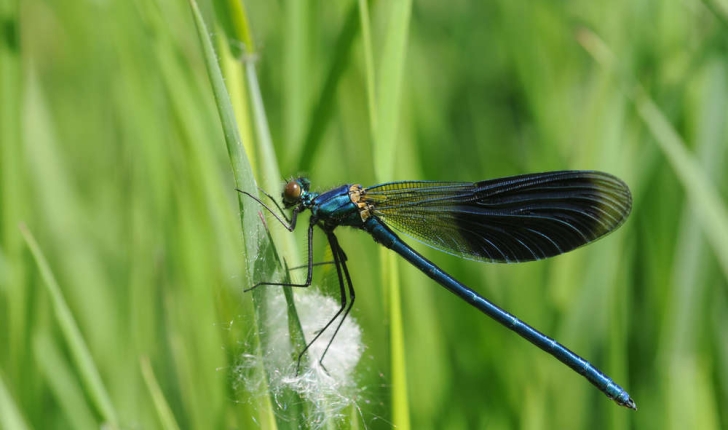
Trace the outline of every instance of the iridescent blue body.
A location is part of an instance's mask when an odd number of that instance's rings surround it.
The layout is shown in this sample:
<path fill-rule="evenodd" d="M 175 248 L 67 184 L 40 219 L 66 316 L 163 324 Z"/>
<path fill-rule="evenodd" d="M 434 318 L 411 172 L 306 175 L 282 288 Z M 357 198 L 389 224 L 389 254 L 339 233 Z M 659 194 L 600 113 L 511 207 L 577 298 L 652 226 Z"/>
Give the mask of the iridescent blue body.
<path fill-rule="evenodd" d="M 332 229 L 338 226 L 343 226 L 362 227 L 363 223 L 360 216 L 358 208 L 353 202 L 349 194 L 350 185 L 345 185 L 320 194 L 310 193 L 314 196 L 309 207 L 312 217 L 319 219 L 324 229 Z"/>
<path fill-rule="evenodd" d="M 287 227 L 291 231 L 295 228 L 297 215 L 304 210 L 310 210 L 308 276 L 305 284 L 260 284 L 306 286 L 311 284 L 312 231 L 317 225 L 325 232 L 333 253 L 342 295 L 341 308 L 324 330 L 343 312 L 342 322 L 354 302 L 354 292 L 346 263 L 347 259 L 333 232 L 337 226 L 349 226 L 366 231 L 379 243 L 397 253 L 432 279 L 471 305 L 556 358 L 580 374 L 619 405 L 636 410 L 636 405 L 627 392 L 589 362 L 494 304 L 455 279 L 410 247 L 391 229 L 390 225 L 431 246 L 462 257 L 483 261 L 510 262 L 537 260 L 566 252 L 602 237 L 620 226 L 630 212 L 631 196 L 626 185 L 616 178 L 605 173 L 588 171 L 563 171 L 518 176 L 473 183 L 423 182 L 398 182 L 364 188 L 359 185 L 345 185 L 320 194 L 310 191 L 310 183 L 303 177 L 288 182 L 283 194 L 284 207 L 294 209 Z"/>

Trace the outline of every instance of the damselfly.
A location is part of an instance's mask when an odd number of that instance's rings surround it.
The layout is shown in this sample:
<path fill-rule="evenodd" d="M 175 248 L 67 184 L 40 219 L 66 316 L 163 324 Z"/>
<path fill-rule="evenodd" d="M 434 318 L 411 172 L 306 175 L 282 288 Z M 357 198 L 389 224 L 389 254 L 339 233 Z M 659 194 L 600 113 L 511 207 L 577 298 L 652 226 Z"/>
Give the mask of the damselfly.
<path fill-rule="evenodd" d="M 278 215 L 261 201 L 247 192 L 238 190 L 259 202 L 291 232 L 295 229 L 298 215 L 308 209 L 311 213 L 308 230 L 308 271 L 304 284 L 262 282 L 254 285 L 311 286 L 313 270 L 313 232 L 316 225 L 325 233 L 331 248 L 341 291 L 341 308 L 307 346 L 301 354 L 341 315 L 341 320 L 335 329 L 334 336 L 351 309 L 355 298 L 354 289 L 347 265 L 347 258 L 334 233 L 338 226 L 350 226 L 366 231 L 379 243 L 394 251 L 441 285 L 479 310 L 556 358 L 584 377 L 619 405 L 636 410 L 636 405 L 627 392 L 594 366 L 553 339 L 541 333 L 456 280 L 402 241 L 391 227 L 439 250 L 464 258 L 481 261 L 510 263 L 538 260 L 564 253 L 601 238 L 622 225 L 631 211 L 631 195 L 627 186 L 615 176 L 595 171 L 558 171 L 494 179 L 475 183 L 412 181 L 386 183 L 365 188 L 358 184 L 346 185 L 321 193 L 311 191 L 309 179 L 301 177 L 290 180 L 284 187 L 282 198 L 284 209 L 293 209 L 290 219 L 270 195 L 282 215 Z"/>

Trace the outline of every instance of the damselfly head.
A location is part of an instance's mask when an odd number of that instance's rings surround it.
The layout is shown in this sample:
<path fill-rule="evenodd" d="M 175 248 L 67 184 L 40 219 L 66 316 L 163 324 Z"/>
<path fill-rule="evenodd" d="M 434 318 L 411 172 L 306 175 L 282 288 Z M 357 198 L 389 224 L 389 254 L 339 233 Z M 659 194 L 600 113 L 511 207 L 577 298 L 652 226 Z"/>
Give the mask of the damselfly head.
<path fill-rule="evenodd" d="M 309 190 L 310 182 L 307 178 L 299 177 L 288 181 L 284 187 L 282 195 L 283 204 L 285 208 L 290 208 L 297 205 L 301 202 L 302 198 Z"/>

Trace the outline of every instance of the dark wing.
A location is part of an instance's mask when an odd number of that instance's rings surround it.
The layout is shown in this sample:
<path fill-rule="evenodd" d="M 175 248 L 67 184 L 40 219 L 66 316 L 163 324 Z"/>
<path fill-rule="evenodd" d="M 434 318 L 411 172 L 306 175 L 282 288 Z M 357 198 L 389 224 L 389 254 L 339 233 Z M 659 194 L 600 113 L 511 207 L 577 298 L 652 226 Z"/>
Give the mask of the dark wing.
<path fill-rule="evenodd" d="M 421 181 L 389 183 L 367 188 L 364 198 L 374 206 L 373 214 L 388 225 L 434 248 L 469 259 L 497 262 L 518 262 L 542 259 L 564 253 L 598 239 L 616 229 L 625 221 L 631 210 L 631 195 L 627 186 L 619 179 L 606 173 L 594 171 L 558 171 L 509 177 L 472 183 L 434 182 Z"/>

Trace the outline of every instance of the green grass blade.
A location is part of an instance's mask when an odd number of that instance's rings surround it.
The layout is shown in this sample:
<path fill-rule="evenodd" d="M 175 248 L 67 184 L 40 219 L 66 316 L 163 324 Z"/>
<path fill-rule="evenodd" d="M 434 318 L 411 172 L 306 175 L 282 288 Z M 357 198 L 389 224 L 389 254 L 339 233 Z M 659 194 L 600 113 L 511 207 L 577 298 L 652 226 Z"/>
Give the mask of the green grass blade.
<path fill-rule="evenodd" d="M 179 427 L 176 421 L 173 413 L 167 402 L 154 374 L 154 372 L 148 357 L 140 357 L 140 368 L 149 393 L 152 399 L 160 421 L 161 427 L 167 430 L 177 430 Z"/>
<path fill-rule="evenodd" d="M 27 181 L 23 174 L 23 164 L 18 162 L 22 157 L 23 152 L 21 111 L 23 107 L 21 103 L 23 83 L 23 66 L 21 62 L 20 17 L 20 1 L 5 1 L 0 4 L 0 22 L 3 22 L 3 34 L 0 38 L 0 264 L 7 267 L 0 270 L 0 299 L 7 301 L 0 304 L 0 323 L 4 328 L 4 332 L 0 337 L 0 343 L 7 342 L 5 351 L 0 352 L 0 358 L 11 375 L 20 373 L 20 369 L 27 360 L 28 304 L 30 289 L 24 287 L 23 242 L 17 228 L 18 223 L 23 219 L 23 211 L 29 207 L 28 194 L 24 188 Z"/>
<path fill-rule="evenodd" d="M 246 73 L 245 68 L 241 66 L 241 62 L 252 62 L 257 55 L 250 25 L 247 11 L 242 1 L 229 0 L 220 5 L 224 18 L 229 19 L 232 25 L 231 34 L 227 35 L 230 43 L 230 49 L 224 49 L 222 42 L 222 35 L 218 37 L 220 62 L 227 85 L 245 150 L 254 172 L 258 175 L 261 170 L 257 167 L 257 151 L 254 136 L 254 123 L 250 103 L 249 91 L 246 85 Z M 237 55 L 233 55 L 234 50 Z"/>
<path fill-rule="evenodd" d="M 367 4 L 367 0 L 358 0 L 360 22 L 362 38 L 366 83 L 367 105 L 369 116 L 370 134 L 375 137 L 377 128 L 376 122 L 378 118 L 376 104 L 376 79 L 374 69 L 374 65 L 372 45 L 371 24 L 369 13 L 369 8 Z"/>
<path fill-rule="evenodd" d="M 374 150 L 375 173 L 378 181 L 390 180 L 393 176 L 395 155 L 398 127 L 400 123 L 405 62 L 406 58 L 409 25 L 411 10 L 411 0 L 400 0 L 387 3 L 389 21 L 380 64 L 378 78 L 376 131 L 373 150 Z"/>
<path fill-rule="evenodd" d="M 235 121 L 235 115 L 214 50 L 208 31 L 196 2 L 191 0 L 190 5 L 202 49 L 204 61 L 212 88 L 224 136 L 229 159 L 232 169 L 236 187 L 257 195 L 257 188 L 251 167 L 242 144 Z M 246 268 L 248 272 L 247 279 L 251 280 L 260 274 L 270 274 L 276 269 L 270 259 L 256 259 L 263 249 L 269 249 L 270 244 L 265 242 L 264 233 L 261 228 L 261 224 L 255 215 L 254 202 L 250 202 L 246 196 L 238 193 L 238 202 L 240 210 L 240 219 L 243 232 L 242 237 L 246 254 Z M 255 316 L 252 322 L 256 325 L 253 336 L 257 345 L 266 343 L 266 339 L 259 329 L 266 307 L 267 294 L 265 289 L 256 289 L 252 295 Z M 264 420 L 272 416 L 278 416 L 270 409 L 269 411 L 259 411 L 259 417 Z M 271 407 L 273 403 L 260 403 L 261 407 Z M 273 421 L 266 424 L 273 427 Z"/>
<path fill-rule="evenodd" d="M 310 118 L 301 151 L 293 152 L 286 161 L 289 171 L 309 171 L 313 160 L 320 147 L 321 141 L 325 131 L 332 118 L 336 104 L 335 98 L 341 77 L 349 65 L 353 42 L 359 30 L 357 5 L 352 4 L 342 28 L 337 38 L 336 45 L 333 50 L 334 54 L 329 65 L 327 75 L 323 87 L 318 95 L 316 105 Z"/>
<path fill-rule="evenodd" d="M 33 342 L 33 350 L 39 367 L 53 394 L 73 428 L 86 429 L 99 427 L 98 418 L 87 401 L 81 386 L 78 384 L 77 377 L 72 370 L 64 354 L 48 333 L 41 332 L 34 335 Z"/>
<path fill-rule="evenodd" d="M 311 94 L 311 58 L 312 51 L 310 38 L 311 34 L 311 18 L 313 10 L 313 1 L 301 0 L 288 3 L 284 10 L 284 25 L 282 29 L 286 34 L 286 42 L 283 46 L 284 51 L 283 76 L 283 104 L 282 108 L 283 122 L 283 145 L 287 148 L 293 148 L 300 147 L 305 131 L 305 122 Z"/>
<path fill-rule="evenodd" d="M 258 165 L 257 158 L 257 150 L 254 137 L 254 129 L 250 104 L 244 69 L 240 67 L 240 59 L 233 56 L 231 50 L 226 48 L 222 40 L 222 36 L 218 36 L 218 40 L 220 66 L 222 70 L 232 102 L 233 109 L 244 148 L 253 171 L 258 176 L 261 170 Z M 242 56 L 255 55 L 243 53 Z"/>
<path fill-rule="evenodd" d="M 393 178 L 398 127 L 400 123 L 404 71 L 411 7 L 411 2 L 406 0 L 387 3 L 389 19 L 381 61 L 379 66 L 376 119 L 371 120 L 374 137 L 373 154 L 375 175 L 378 181 L 382 182 Z M 392 421 L 396 427 L 406 429 L 410 427 L 410 416 L 408 394 L 405 349 L 398 262 L 394 254 L 383 248 L 380 252 L 380 262 L 382 266 L 383 285 L 388 291 L 390 322 L 391 371 L 393 380 L 392 389 Z"/>
<path fill-rule="evenodd" d="M 218 110 L 235 182 L 238 188 L 249 190 L 255 190 L 255 183 L 250 164 L 243 150 L 243 145 L 236 126 L 235 116 L 222 74 L 217 63 L 213 45 L 208 35 L 208 31 L 196 2 L 192 0 L 190 3 L 197 28 L 207 70 Z M 246 248 L 250 251 L 254 250 L 246 240 Z M 241 203 L 241 210 L 244 210 L 243 206 Z"/>
<path fill-rule="evenodd" d="M 7 429 L 13 429 L 22 430 L 30 428 L 23 417 L 20 409 L 8 389 L 4 381 L 2 372 L 0 375 L 0 427 Z"/>
<path fill-rule="evenodd" d="M 705 298 L 707 287 L 705 280 L 714 265 L 708 255 L 705 235 L 701 235 L 701 220 L 692 202 L 687 201 L 682 212 L 680 228 L 678 234 L 676 263 L 673 268 L 672 283 L 668 289 L 670 302 L 662 333 L 662 347 L 659 356 L 663 364 L 665 389 L 668 405 L 667 421 L 677 428 L 695 426 L 701 428 L 718 428 L 719 415 L 715 403 L 709 400 L 712 387 L 709 382 L 711 370 L 696 359 L 700 352 L 694 334 L 706 331 L 705 322 L 693 316 L 701 314 L 701 303 Z M 723 137 L 726 130 L 725 113 L 728 109 L 728 103 L 723 96 L 726 92 L 726 68 L 715 61 L 706 70 L 701 90 L 703 104 L 697 106 L 695 116 L 698 121 L 695 139 L 696 145 L 696 156 L 706 177 L 715 183 L 723 183 L 726 177 L 723 162 L 726 150 L 723 144 Z M 691 386 L 691 395 L 685 396 L 685 386 Z"/>
<path fill-rule="evenodd" d="M 237 186 L 240 188 L 257 194 L 251 168 L 244 153 L 235 122 L 235 116 L 214 51 L 203 20 L 196 3 L 192 1 L 191 6 L 203 50 L 203 54 L 215 97 Z M 241 207 L 245 246 L 247 251 L 248 267 L 261 266 L 251 271 L 249 279 L 274 279 L 277 260 L 271 256 L 276 253 L 271 242 L 261 230 L 262 224 L 252 211 L 246 211 L 245 207 L 252 208 L 256 203 L 243 200 L 248 198 L 241 195 L 239 201 Z M 275 163 L 264 110 L 257 84 L 255 70 L 251 62 L 245 62 L 250 94 L 252 99 L 252 112 L 258 133 L 261 162 L 264 183 L 273 182 L 277 171 L 274 167 Z M 296 407 L 301 401 L 294 391 L 284 387 L 278 398 L 268 404 L 276 408 L 275 413 L 262 413 L 264 417 L 274 416 L 279 428 L 295 428 L 306 419 L 302 408 Z M 255 288 L 252 293 L 258 326 L 270 321 L 266 316 L 270 293 L 268 288 Z M 263 352 L 269 350 L 268 329 L 258 331 Z M 266 376 L 271 384 L 270 370 Z"/>
<path fill-rule="evenodd" d="M 229 0 L 225 2 L 228 14 L 232 21 L 235 38 L 243 43 L 245 52 L 249 55 L 254 55 L 256 50 L 248 17 L 247 11 L 243 1 Z"/>
<path fill-rule="evenodd" d="M 711 180 L 707 177 L 703 168 L 692 153 L 686 149 L 686 144 L 645 90 L 631 77 L 621 73 L 619 77 L 627 95 L 631 97 L 639 114 L 647 126 L 684 188 L 689 199 L 695 207 L 695 212 L 701 221 L 701 226 L 719 261 L 724 277 L 728 280 L 728 210 L 722 202 L 722 198 Z M 580 35 L 580 41 L 587 51 L 611 72 L 615 70 L 616 58 L 607 45 L 594 34 L 583 30 Z"/>
<path fill-rule="evenodd" d="M 696 214 L 699 218 L 703 231 L 720 263 L 724 276 L 728 281 L 728 211 L 722 203 L 721 197 L 712 181 L 706 176 L 704 170 L 693 154 L 687 151 L 684 142 L 656 105 L 644 92 L 640 91 L 634 100 L 640 114 L 652 133 L 663 152 L 668 159 L 686 191 L 690 200 L 696 209 Z"/>
<path fill-rule="evenodd" d="M 94 404 L 108 425 L 118 429 L 117 414 L 87 346 L 70 310 L 67 305 L 60 288 L 56 281 L 51 269 L 35 239 L 25 225 L 21 225 L 20 230 L 34 258 L 51 298 L 57 321 L 66 341 L 77 368 Z"/>
<path fill-rule="evenodd" d="M 252 61 L 246 61 L 244 64 L 249 93 L 251 98 L 251 111 L 255 125 L 255 129 L 257 133 L 259 162 L 262 170 L 262 187 L 273 195 L 277 194 L 281 185 L 281 175 L 278 166 L 272 140 L 256 70 Z M 283 255 L 285 255 L 291 265 L 296 266 L 301 264 L 294 236 L 284 229 L 280 228 L 270 229 L 271 236 Z"/>

